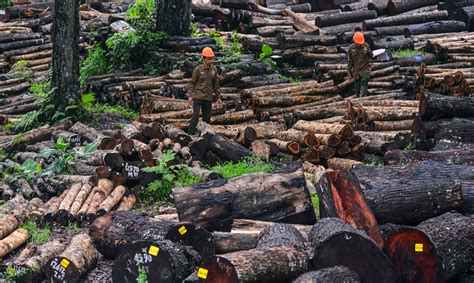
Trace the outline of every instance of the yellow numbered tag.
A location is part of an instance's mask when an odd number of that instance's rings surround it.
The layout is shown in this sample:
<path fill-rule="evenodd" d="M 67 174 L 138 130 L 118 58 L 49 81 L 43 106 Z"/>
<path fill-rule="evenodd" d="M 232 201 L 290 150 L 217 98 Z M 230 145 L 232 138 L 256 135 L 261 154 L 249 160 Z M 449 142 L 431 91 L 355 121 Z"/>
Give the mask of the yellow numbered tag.
<path fill-rule="evenodd" d="M 61 266 L 65 268 L 67 268 L 70 262 L 68 262 L 70 261 L 66 259 L 62 259 L 60 263 Z"/>
<path fill-rule="evenodd" d="M 184 235 L 187 231 L 187 230 L 185 226 L 183 226 L 178 229 L 180 230 L 178 230 L 181 235 Z"/>
<path fill-rule="evenodd" d="M 153 246 L 154 245 L 150 246 L 148 253 L 151 255 L 156 256 L 157 256 L 159 251 L 159 247 Z"/>
<path fill-rule="evenodd" d="M 416 243 L 415 246 L 415 252 L 423 252 L 423 244 L 419 243 Z"/>
<path fill-rule="evenodd" d="M 199 268 L 198 271 L 198 278 L 205 279 L 207 279 L 208 271 L 208 270 L 203 268 Z"/>

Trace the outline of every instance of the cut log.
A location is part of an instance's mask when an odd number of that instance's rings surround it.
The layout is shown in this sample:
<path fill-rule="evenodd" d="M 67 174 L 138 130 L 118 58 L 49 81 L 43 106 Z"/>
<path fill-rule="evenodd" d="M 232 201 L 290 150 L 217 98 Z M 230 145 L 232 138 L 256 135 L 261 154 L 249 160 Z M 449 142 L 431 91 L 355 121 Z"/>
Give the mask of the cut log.
<path fill-rule="evenodd" d="M 112 272 L 112 278 L 115 283 L 120 281 L 131 282 L 136 281 L 140 274 L 140 269 L 146 270 L 146 278 L 147 282 L 182 282 L 186 277 L 190 275 L 200 261 L 201 260 L 198 253 L 189 247 L 182 247 L 170 241 L 162 241 L 152 242 L 138 241 L 126 247 L 117 259 L 115 260 Z"/>
<path fill-rule="evenodd" d="M 123 186 L 117 186 L 110 194 L 99 206 L 97 211 L 97 215 L 100 216 L 104 215 L 120 202 L 124 195 L 127 189 Z"/>
<path fill-rule="evenodd" d="M 347 172 L 331 171 L 322 176 L 315 185 L 320 201 L 320 211 L 321 217 L 337 217 L 350 224 L 354 228 L 364 230 L 377 244 L 379 248 L 383 247 L 383 240 L 374 215 L 371 209 L 368 205 L 361 190 L 356 177 L 351 173 Z"/>
<path fill-rule="evenodd" d="M 392 121 L 372 121 L 370 124 L 369 128 L 374 131 L 389 131 L 406 130 L 410 130 L 412 126 L 413 122 L 413 119 L 406 119 L 408 120 Z"/>
<path fill-rule="evenodd" d="M 134 194 L 131 194 L 127 196 L 124 196 L 117 208 L 116 210 L 119 211 L 128 211 L 132 210 L 134 205 L 136 202 L 136 198 Z"/>
<path fill-rule="evenodd" d="M 438 0 L 422 0 L 414 2 L 407 0 L 389 0 L 388 4 L 387 5 L 387 11 L 390 16 L 391 16 L 422 7 L 438 4 Z"/>
<path fill-rule="evenodd" d="M 360 22 L 364 20 L 373 19 L 377 17 L 377 12 L 373 10 L 361 10 L 357 11 L 345 12 L 340 13 L 332 14 L 321 15 L 315 18 L 315 25 L 319 27 L 326 27 L 333 26 L 341 24 L 354 23 Z"/>
<path fill-rule="evenodd" d="M 353 130 L 349 125 L 335 124 L 320 123 L 316 122 L 300 120 L 292 127 L 299 130 L 306 131 L 316 134 L 333 134 L 340 135 L 342 139 L 347 139 L 353 136 Z"/>
<path fill-rule="evenodd" d="M 272 248 L 256 249 L 236 252 L 214 257 L 205 262 L 198 271 L 207 274 L 206 282 L 290 282 L 302 273 L 306 272 L 309 268 L 309 258 L 306 253 L 296 248 L 290 247 L 279 247 L 277 248 Z"/>
<path fill-rule="evenodd" d="M 465 165 L 474 166 L 474 150 L 457 150 L 435 151 L 430 151 L 412 150 L 408 151 L 404 150 L 393 150 L 385 153 L 384 158 L 384 165 L 407 165 L 412 163 L 419 162 L 425 160 L 431 160 L 439 162 L 446 164 Z"/>
<path fill-rule="evenodd" d="M 324 268 L 320 270 L 316 271 L 312 271 L 304 274 L 297 278 L 297 279 L 292 282 L 294 283 L 321 282 L 352 282 L 354 283 L 361 282 L 360 278 L 358 274 L 352 270 L 344 266 L 333 266 L 335 267 Z"/>
<path fill-rule="evenodd" d="M 311 203 L 304 178 L 303 168 L 301 162 L 296 162 L 288 167 L 269 173 L 248 174 L 228 180 L 218 180 L 189 187 L 173 189 L 173 198 L 181 221 L 189 221 L 197 224 L 209 230 L 229 231 L 233 218 L 243 218 L 301 224 L 312 224 L 315 220 L 314 210 L 306 204 Z M 252 203 L 250 209 L 248 201 L 249 195 L 254 195 L 259 204 Z M 284 207 L 274 206 L 275 202 L 281 203 L 283 201 L 289 205 Z M 212 200 L 204 199 L 206 197 L 212 196 Z M 273 190 L 268 190 L 270 185 Z"/>
<path fill-rule="evenodd" d="M 439 20 L 444 20 L 448 19 L 448 11 L 433 11 L 429 12 L 420 13 L 409 15 L 401 15 L 383 18 L 378 18 L 374 19 L 364 20 L 363 25 L 363 30 L 373 30 L 375 27 L 394 26 L 412 24 L 427 22 Z"/>
<path fill-rule="evenodd" d="M 48 242 L 43 245 L 39 246 L 36 254 L 28 259 L 21 265 L 31 270 L 35 268 L 35 267 L 39 267 L 43 268 L 46 264 L 49 259 L 57 255 L 62 253 L 66 248 L 66 244 L 58 240 L 53 240 Z M 39 275 L 34 272 L 27 274 L 23 279 L 31 281 L 28 282 L 33 282 L 34 278 Z"/>
<path fill-rule="evenodd" d="M 66 249 L 58 256 L 49 259 L 45 268 L 46 277 L 53 282 L 78 282 L 81 275 L 85 274 L 88 270 L 96 264 L 99 259 L 100 254 L 94 246 L 90 237 L 86 234 L 79 234 L 74 236 Z"/>
<path fill-rule="evenodd" d="M 114 170 L 121 170 L 123 166 L 124 162 L 123 156 L 118 152 L 114 150 L 97 150 L 88 155 L 87 158 L 87 164 L 94 166 L 107 166 L 113 169 Z"/>
<path fill-rule="evenodd" d="M 74 133 L 81 135 L 85 140 L 89 142 L 93 142 L 97 140 L 101 140 L 101 139 L 106 137 L 93 128 L 83 124 L 80 122 L 76 122 L 69 130 Z"/>
<path fill-rule="evenodd" d="M 20 228 L 18 228 L 6 237 L 0 240 L 0 258 L 2 258 L 9 254 L 24 244 L 31 236 L 30 231 L 29 233 L 26 229 Z"/>
<path fill-rule="evenodd" d="M 305 239 L 297 229 L 289 224 L 280 223 L 276 223 L 271 226 L 264 229 L 259 235 L 258 242 L 256 247 L 257 249 L 279 247 L 299 247 L 304 248 L 306 243 Z"/>
<path fill-rule="evenodd" d="M 92 190 L 92 185 L 88 184 L 89 183 L 84 183 L 81 188 L 71 205 L 69 211 L 68 220 L 71 221 L 75 219 L 80 209 L 85 201 Z"/>
<path fill-rule="evenodd" d="M 337 170 L 350 171 L 355 167 L 363 164 L 362 162 L 350 159 L 342 158 L 332 158 L 327 160 L 328 164 L 328 167 L 334 170 Z"/>
<path fill-rule="evenodd" d="M 315 248 L 315 255 L 312 260 L 316 269 L 318 269 L 342 265 L 354 271 L 359 275 L 362 282 L 394 282 L 398 280 L 398 275 L 387 256 L 378 248 L 374 241 L 363 232 L 352 227 L 343 221 L 337 218 L 323 218 L 314 225 L 310 235 L 310 240 Z"/>
<path fill-rule="evenodd" d="M 449 33 L 466 31 L 467 29 L 465 23 L 460 21 L 451 21 L 445 20 L 447 21 L 437 21 L 419 24 L 410 25 L 404 29 L 404 34 L 406 37 L 410 37 L 414 35 L 417 35 L 429 33 L 445 33 L 443 32 Z"/>
<path fill-rule="evenodd" d="M 223 161 L 230 161 L 237 162 L 247 157 L 251 156 L 252 152 L 241 145 L 221 135 L 217 134 L 218 135 L 211 135 L 208 139 L 207 147 L 222 158 Z"/>
<path fill-rule="evenodd" d="M 437 253 L 441 258 L 444 274 L 444 280 L 449 280 L 466 271 L 472 263 L 472 255 L 474 252 L 474 246 L 471 240 L 474 234 L 474 222 L 473 218 L 463 216 L 457 213 L 448 212 L 440 216 L 425 221 L 419 224 L 416 228 L 420 230 L 426 234 L 434 245 Z"/>
<path fill-rule="evenodd" d="M 443 282 L 443 268 L 441 262 L 434 245 L 431 241 L 428 236 L 418 229 L 411 227 L 388 224 L 380 227 L 383 235 L 385 244 L 384 249 L 385 252 L 391 260 L 395 268 L 401 276 L 401 279 L 406 282 Z"/>
<path fill-rule="evenodd" d="M 62 201 L 68 193 L 69 191 L 69 189 L 67 189 L 53 201 L 51 202 L 49 207 L 47 211 L 44 216 L 44 220 L 49 222 L 54 220 L 57 216 L 57 215 L 60 205 Z"/>
<path fill-rule="evenodd" d="M 216 254 L 224 254 L 238 251 L 255 249 L 258 241 L 258 233 L 237 233 L 231 232 L 233 233 L 221 232 L 213 232 L 212 235 L 216 243 Z"/>
<path fill-rule="evenodd" d="M 359 166 L 353 169 L 353 171 L 359 180 L 363 189 L 367 202 L 372 209 L 377 219 L 378 223 L 382 224 L 386 223 L 403 224 L 415 224 L 454 209 L 461 209 L 462 203 L 461 185 L 460 181 L 455 179 L 461 176 L 457 174 L 464 174 L 462 179 L 472 178 L 472 174 L 465 166 L 455 165 L 445 165 L 431 161 L 425 161 L 406 166 L 391 166 L 376 168 L 368 168 L 368 166 Z M 392 205 L 396 206 L 395 210 Z M 438 176 L 436 172 L 440 172 Z M 369 178 L 367 174 L 371 174 Z"/>
<path fill-rule="evenodd" d="M 91 227 L 90 234 L 98 250 L 105 256 L 109 258 L 116 258 L 126 245 L 138 240 L 145 241 L 158 241 L 168 239 L 193 247 L 203 258 L 207 258 L 215 254 L 215 243 L 210 233 L 191 224 L 182 224 L 174 222 L 164 221 L 159 221 L 155 219 L 141 215 L 135 212 L 123 211 L 114 211 L 98 218 L 92 223 Z"/>
<path fill-rule="evenodd" d="M 232 225 L 232 233 L 249 233 L 259 235 L 264 229 L 269 227 L 276 223 L 272 222 L 262 221 L 243 219 L 235 219 Z M 303 236 L 307 240 L 310 231 L 312 227 L 311 225 L 305 225 L 289 224 L 296 228 Z"/>
<path fill-rule="evenodd" d="M 192 140 L 190 136 L 180 129 L 177 128 L 171 125 L 166 125 L 164 128 L 165 134 L 176 143 L 178 143 L 182 145 L 183 146 L 187 146 L 191 141 Z"/>
<path fill-rule="evenodd" d="M 201 181 L 203 182 L 207 182 L 213 180 L 222 179 L 222 177 L 219 173 L 208 170 L 203 168 L 191 167 L 187 167 L 187 170 L 192 174 L 196 176 L 200 177 Z"/>
<path fill-rule="evenodd" d="M 421 115 L 423 120 L 434 120 L 442 118 L 465 117 L 472 117 L 474 114 L 474 98 L 470 97 L 458 97 L 446 96 L 438 95 L 430 93 L 424 93 L 420 98 L 419 114 Z"/>
<path fill-rule="evenodd" d="M 63 199 L 59 207 L 57 217 L 61 218 L 65 218 L 68 216 L 71 206 L 75 199 L 77 195 L 81 189 L 83 185 L 82 183 L 76 183 L 72 185 L 67 194 Z"/>
<path fill-rule="evenodd" d="M 282 152 L 289 153 L 294 155 L 298 155 L 301 151 L 301 147 L 300 144 L 294 141 L 283 141 L 276 139 L 272 139 L 268 142 L 275 144 Z"/>

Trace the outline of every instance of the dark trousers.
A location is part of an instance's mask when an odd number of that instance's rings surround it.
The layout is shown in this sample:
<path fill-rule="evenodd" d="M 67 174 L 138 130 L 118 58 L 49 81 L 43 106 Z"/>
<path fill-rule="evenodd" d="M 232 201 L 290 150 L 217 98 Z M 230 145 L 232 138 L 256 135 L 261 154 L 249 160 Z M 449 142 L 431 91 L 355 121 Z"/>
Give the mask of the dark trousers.
<path fill-rule="evenodd" d="M 355 93 L 356 97 L 363 97 L 367 95 L 368 93 L 368 85 L 370 77 L 369 73 L 364 75 L 358 79 L 356 79 L 354 80 L 355 88 Z"/>
<path fill-rule="evenodd" d="M 202 118 L 203 122 L 210 124 L 211 113 L 212 109 L 212 102 L 207 100 L 201 99 L 193 99 L 193 106 L 192 104 L 193 112 L 192 116 L 188 130 L 188 134 L 194 135 L 196 131 L 196 127 L 198 123 L 201 110 L 202 110 Z"/>

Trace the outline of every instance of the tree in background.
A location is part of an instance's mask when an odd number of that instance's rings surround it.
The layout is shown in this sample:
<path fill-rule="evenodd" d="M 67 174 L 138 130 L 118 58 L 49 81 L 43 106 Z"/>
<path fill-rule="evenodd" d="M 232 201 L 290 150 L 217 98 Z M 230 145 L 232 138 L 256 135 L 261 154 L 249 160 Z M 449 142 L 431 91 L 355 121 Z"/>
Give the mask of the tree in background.
<path fill-rule="evenodd" d="M 157 17 L 157 27 L 158 31 L 164 32 L 172 36 L 191 36 L 191 4 L 192 0 L 158 0 Z"/>

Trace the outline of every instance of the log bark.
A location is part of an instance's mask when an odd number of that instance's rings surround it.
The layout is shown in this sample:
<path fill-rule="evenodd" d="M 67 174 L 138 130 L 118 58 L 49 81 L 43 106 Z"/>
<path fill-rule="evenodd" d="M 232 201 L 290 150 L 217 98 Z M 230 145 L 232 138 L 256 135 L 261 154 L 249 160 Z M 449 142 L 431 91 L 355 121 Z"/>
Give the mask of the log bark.
<path fill-rule="evenodd" d="M 166 33 L 173 36 L 189 36 L 191 33 L 191 1 L 187 0 L 181 0 L 177 1 L 162 1 L 158 7 L 157 14 L 157 29 Z M 181 19 L 178 21 L 176 20 Z"/>
<path fill-rule="evenodd" d="M 79 11 L 79 3 L 73 0 L 63 1 L 56 0 L 54 7 L 54 18 L 52 32 L 53 30 L 52 40 L 53 44 L 52 71 L 51 84 L 52 88 L 57 88 L 53 96 L 52 100 L 55 105 L 56 109 L 62 109 L 68 105 L 74 105 L 80 100 L 79 69 L 79 32 L 80 28 Z"/>
<path fill-rule="evenodd" d="M 92 223 L 90 233 L 95 245 L 102 254 L 109 258 L 116 258 L 126 245 L 138 240 L 145 241 L 158 241 L 168 239 L 181 244 L 191 246 L 205 259 L 215 254 L 215 243 L 210 233 L 205 230 L 190 224 L 186 224 L 167 221 L 160 221 L 134 212 L 122 211 L 114 211 L 98 218 Z"/>
<path fill-rule="evenodd" d="M 379 248 L 383 247 L 383 240 L 375 218 L 374 214 L 366 201 L 355 176 L 348 172 L 331 171 L 322 176 L 315 185 L 320 201 L 320 211 L 321 217 L 338 217 L 355 228 L 364 230 L 377 244 Z"/>
<path fill-rule="evenodd" d="M 80 122 L 76 122 L 69 130 L 72 132 L 77 134 L 84 138 L 87 142 L 93 142 L 97 140 L 100 140 L 106 137 L 93 128 L 86 125 Z"/>
<path fill-rule="evenodd" d="M 256 246 L 257 249 L 279 247 L 296 247 L 305 248 L 306 241 L 299 231 L 294 227 L 289 224 L 280 223 L 276 223 L 271 226 L 267 227 L 260 233 L 258 238 L 258 242 Z"/>
<path fill-rule="evenodd" d="M 74 236 L 66 249 L 58 256 L 51 258 L 48 262 L 45 268 L 45 273 L 48 280 L 53 280 L 53 282 L 63 281 L 72 282 L 78 282 L 79 277 L 85 273 L 99 261 L 100 254 L 94 246 L 91 238 L 86 234 L 79 234 Z"/>
<path fill-rule="evenodd" d="M 408 130 L 412 129 L 413 119 L 406 119 L 408 120 L 392 121 L 372 121 L 369 126 L 369 128 L 373 131 L 395 131 L 399 130 L 401 131 Z"/>
<path fill-rule="evenodd" d="M 404 29 L 404 34 L 406 37 L 410 37 L 414 35 L 417 35 L 429 33 L 460 32 L 467 30 L 465 23 L 460 21 L 436 21 L 432 22 L 411 25 Z"/>
<path fill-rule="evenodd" d="M 61 203 L 62 201 L 68 193 L 69 191 L 69 189 L 67 189 L 54 200 L 56 201 L 52 201 L 47 211 L 44 216 L 44 220 L 49 222 L 54 220 L 57 216 L 58 211 Z"/>
<path fill-rule="evenodd" d="M 43 268 L 46 264 L 49 259 L 57 255 L 62 253 L 66 248 L 66 244 L 58 240 L 52 240 L 38 247 L 38 249 L 35 255 L 27 259 L 22 265 L 33 270 L 34 266 Z M 35 279 L 27 277 L 24 279 L 31 279 L 30 283 Z M 33 272 L 32 276 L 39 276 Z"/>
<path fill-rule="evenodd" d="M 401 276 L 401 280 L 408 282 L 420 281 L 439 282 L 443 282 L 443 270 L 441 259 L 437 253 L 434 245 L 428 236 L 418 229 L 411 227 L 388 224 L 381 226 L 381 229 L 385 243 L 384 250 Z"/>
<path fill-rule="evenodd" d="M 136 280 L 140 273 L 139 268 L 146 270 L 146 280 L 149 282 L 182 282 L 186 277 L 190 275 L 195 268 L 200 263 L 201 259 L 197 252 L 188 247 L 182 247 L 170 241 L 162 241 L 149 242 L 139 241 L 127 246 L 114 263 L 112 271 L 112 278 L 114 282 L 123 281 L 130 282 Z"/>
<path fill-rule="evenodd" d="M 436 250 L 442 261 L 442 265 L 444 268 L 444 280 L 449 280 L 462 273 L 472 264 L 472 255 L 474 252 L 474 244 L 469 240 L 474 234 L 474 223 L 472 218 L 466 217 L 456 213 L 449 212 L 440 216 L 425 221 L 419 224 L 416 228 L 420 230 L 426 234 L 434 244 Z"/>
<path fill-rule="evenodd" d="M 218 180 L 194 186 L 174 189 L 173 194 L 174 201 L 181 221 L 188 221 L 202 226 L 209 230 L 229 230 L 233 218 L 243 218 L 301 224 L 314 223 L 315 219 L 314 210 L 306 205 L 310 201 L 303 175 L 303 170 L 301 162 L 296 162 L 288 167 L 271 173 L 257 173 L 234 178 L 228 181 Z M 262 203 L 258 205 L 252 204 L 252 208 L 248 207 L 248 194 L 252 194 Z M 288 205 L 283 208 L 275 207 L 274 203 L 283 201 L 282 196 Z M 213 198 L 212 203 L 203 198 L 211 194 Z M 265 188 L 269 185 L 274 188 L 270 191 Z M 284 178 L 285 187 L 281 186 Z M 286 189 L 291 187 L 291 193 Z M 281 209 L 288 211 L 282 213 Z M 192 199 L 192 203 L 187 202 Z M 208 204 L 207 208 L 204 204 Z"/>
<path fill-rule="evenodd" d="M 428 12 L 415 14 L 411 15 L 401 15 L 383 18 L 378 18 L 374 19 L 364 20 L 363 25 L 363 30 L 373 30 L 375 27 L 394 26 L 412 24 L 441 20 L 445 20 L 448 19 L 448 11 L 434 11 Z"/>
<path fill-rule="evenodd" d="M 216 254 L 223 254 L 230 253 L 238 251 L 255 249 L 258 241 L 258 233 L 237 233 L 231 232 L 233 233 L 221 232 L 213 232 L 212 235 L 216 243 Z"/>
<path fill-rule="evenodd" d="M 291 247 L 281 247 L 277 248 L 272 248 L 256 249 L 231 253 L 211 258 L 202 265 L 202 269 L 207 270 L 207 277 L 206 281 L 211 282 L 290 282 L 301 274 L 309 270 L 309 258 L 307 254 L 299 249 Z"/>
<path fill-rule="evenodd" d="M 116 210 L 119 211 L 128 211 L 132 210 L 134 205 L 136 202 L 136 198 L 134 194 L 129 194 L 131 195 L 125 196 L 123 197 Z"/>
<path fill-rule="evenodd" d="M 457 174 L 464 173 L 461 180 L 469 178 L 469 171 L 466 171 L 465 166 L 455 165 L 444 165 L 440 163 L 429 161 L 425 161 L 408 166 L 392 166 L 381 168 L 367 168 L 367 166 L 359 166 L 353 169 L 354 173 L 358 178 L 364 191 L 365 198 L 372 209 L 377 219 L 380 224 L 388 223 L 401 224 L 415 224 L 454 209 L 461 209 L 462 203 L 461 182 L 455 178 L 460 178 Z M 436 174 L 440 170 L 445 173 Z M 383 174 L 383 182 L 380 174 Z M 369 172 L 370 178 L 366 177 Z"/>
<path fill-rule="evenodd" d="M 471 117 L 474 113 L 474 98 L 470 97 L 455 97 L 438 95 L 434 94 L 426 93 L 421 96 L 420 100 L 419 113 L 421 115 L 423 120 L 434 120 L 442 118 L 465 117 Z"/>
<path fill-rule="evenodd" d="M 328 164 L 328 167 L 334 170 L 337 170 L 350 171 L 355 167 L 363 164 L 362 162 L 350 159 L 342 158 L 332 158 L 327 160 Z"/>
<path fill-rule="evenodd" d="M 208 170 L 203 168 L 193 167 L 187 167 L 187 170 L 192 174 L 196 176 L 200 177 L 201 181 L 203 182 L 207 182 L 213 180 L 222 179 L 222 177 L 219 173 Z"/>
<path fill-rule="evenodd" d="M 109 211 L 121 201 L 127 189 L 123 186 L 117 186 L 105 200 L 98 206 L 97 215 L 101 216 L 105 214 Z"/>
<path fill-rule="evenodd" d="M 361 282 L 360 278 L 358 274 L 352 270 L 344 266 L 333 266 L 335 267 L 324 268 L 317 271 L 313 271 L 303 274 L 292 282 L 295 283 L 320 282 L 352 282 L 354 283 Z"/>
<path fill-rule="evenodd" d="M 63 199 L 60 204 L 58 212 L 57 217 L 62 218 L 66 218 L 68 215 L 72 204 L 76 198 L 77 195 L 80 191 L 83 185 L 82 183 L 76 183 L 72 185 L 67 194 Z"/>
<path fill-rule="evenodd" d="M 422 0 L 414 2 L 406 0 L 390 0 L 387 5 L 387 11 L 390 16 L 391 16 L 422 7 L 438 4 L 438 0 Z"/>
<path fill-rule="evenodd" d="M 240 145 L 223 136 L 216 134 L 218 135 L 212 135 L 207 138 L 208 139 L 207 148 L 211 150 L 222 158 L 223 161 L 230 161 L 237 162 L 247 157 L 251 156 L 251 151 Z"/>
<path fill-rule="evenodd" d="M 29 233 L 26 229 L 20 228 L 18 228 L 10 234 L 4 238 L 0 240 L 0 258 L 2 258 L 9 254 L 13 251 L 15 250 L 28 241 L 28 240 L 31 236 L 30 231 Z"/>
<path fill-rule="evenodd" d="M 301 151 L 301 147 L 300 144 L 294 141 L 283 141 L 276 139 L 272 139 L 268 142 L 275 144 L 282 152 L 289 153 L 294 155 L 298 155 Z"/>
<path fill-rule="evenodd" d="M 171 125 L 167 125 L 163 128 L 164 130 L 166 135 L 170 138 L 176 143 L 178 143 L 182 145 L 183 146 L 187 146 L 191 141 L 192 140 L 190 136 L 180 129 L 177 128 Z"/>
<path fill-rule="evenodd" d="M 359 275 L 362 282 L 393 282 L 398 279 L 398 275 L 387 256 L 378 248 L 374 241 L 363 232 L 352 227 L 340 219 L 334 218 L 323 218 L 314 225 L 311 231 L 310 240 L 315 248 L 315 255 L 312 260 L 316 269 L 324 268 L 341 265 L 348 267 Z"/>
<path fill-rule="evenodd" d="M 80 209 L 89 195 L 92 190 L 92 185 L 89 184 L 85 182 L 75 198 L 70 207 L 68 216 L 68 220 L 71 221 L 75 220 L 78 213 Z"/>
<path fill-rule="evenodd" d="M 360 22 L 364 20 L 373 19 L 377 17 L 377 12 L 373 10 L 358 10 L 360 11 L 345 12 L 334 14 L 323 15 L 316 17 L 315 21 L 315 25 L 319 27 L 325 27 L 339 25 L 339 24 L 354 23 Z"/>
<path fill-rule="evenodd" d="M 342 139 L 347 139 L 353 136 L 353 132 L 352 128 L 348 125 L 320 123 L 316 122 L 300 120 L 292 127 L 299 130 L 306 131 L 316 134 L 333 134 L 340 135 Z"/>
<path fill-rule="evenodd" d="M 384 165 L 408 165 L 412 163 L 419 162 L 425 160 L 431 160 L 439 162 L 446 164 L 463 165 L 474 166 L 474 150 L 466 150 L 457 150 L 435 151 L 430 151 L 412 150 L 408 151 L 404 150 L 394 150 L 386 152 L 384 156 Z"/>

